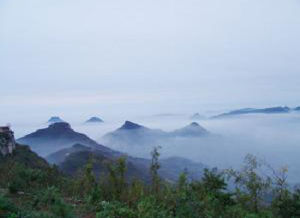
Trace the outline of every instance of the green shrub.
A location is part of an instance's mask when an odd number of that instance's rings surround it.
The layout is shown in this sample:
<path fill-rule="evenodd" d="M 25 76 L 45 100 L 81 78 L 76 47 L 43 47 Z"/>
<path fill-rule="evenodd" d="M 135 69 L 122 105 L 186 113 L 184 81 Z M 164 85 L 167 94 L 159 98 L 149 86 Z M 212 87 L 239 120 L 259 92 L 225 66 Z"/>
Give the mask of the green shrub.
<path fill-rule="evenodd" d="M 0 195 L 0 217 L 4 214 L 17 213 L 18 210 L 16 206 L 8 199 L 2 195 Z"/>
<path fill-rule="evenodd" d="M 171 214 L 162 203 L 160 203 L 152 196 L 148 197 L 146 197 L 141 200 L 138 204 L 137 209 L 138 217 L 149 218 L 167 218 L 172 217 Z"/>
<path fill-rule="evenodd" d="M 126 205 L 116 201 L 112 202 L 108 202 L 104 201 L 100 203 L 100 207 L 101 207 L 100 211 L 96 214 L 96 218 L 133 218 L 138 217 L 134 214 L 136 213 Z"/>
<path fill-rule="evenodd" d="M 71 206 L 65 203 L 60 194 L 58 189 L 55 187 L 50 187 L 45 190 L 39 193 L 36 197 L 34 204 L 35 207 L 42 208 L 47 208 L 51 214 L 55 215 L 55 217 L 70 218 L 74 217 L 73 216 L 73 210 Z"/>

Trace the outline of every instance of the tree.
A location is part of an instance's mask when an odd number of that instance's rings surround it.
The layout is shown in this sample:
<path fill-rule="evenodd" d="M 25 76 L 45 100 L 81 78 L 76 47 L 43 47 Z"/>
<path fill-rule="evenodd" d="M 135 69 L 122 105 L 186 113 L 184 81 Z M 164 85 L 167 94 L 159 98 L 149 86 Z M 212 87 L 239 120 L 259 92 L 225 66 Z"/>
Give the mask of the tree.
<path fill-rule="evenodd" d="M 124 192 L 125 191 L 127 186 L 126 182 L 125 175 L 127 169 L 126 164 L 126 158 L 124 157 L 120 157 L 117 161 L 117 163 L 115 164 L 110 164 L 108 165 L 109 177 L 109 181 L 112 185 L 112 190 L 114 199 L 119 201 L 123 191 Z"/>
<path fill-rule="evenodd" d="M 159 159 L 160 153 L 157 151 L 161 148 L 159 145 L 158 147 L 154 147 L 153 151 L 151 153 L 151 163 L 150 170 L 152 181 L 152 190 L 154 193 L 158 193 L 159 191 L 159 187 L 160 179 L 158 174 L 158 170 L 160 169 Z"/>
<path fill-rule="evenodd" d="M 250 204 L 250 206 L 253 212 L 258 213 L 260 206 L 263 201 L 263 197 L 267 194 L 271 186 L 271 179 L 269 176 L 265 175 L 261 172 L 259 172 L 264 162 L 258 160 L 255 156 L 248 154 L 245 158 L 244 163 L 245 163 L 243 167 L 240 171 L 236 171 L 232 169 L 227 171 L 229 176 L 234 178 L 234 181 L 236 185 L 236 193 L 237 199 L 245 205 L 245 206 Z"/>

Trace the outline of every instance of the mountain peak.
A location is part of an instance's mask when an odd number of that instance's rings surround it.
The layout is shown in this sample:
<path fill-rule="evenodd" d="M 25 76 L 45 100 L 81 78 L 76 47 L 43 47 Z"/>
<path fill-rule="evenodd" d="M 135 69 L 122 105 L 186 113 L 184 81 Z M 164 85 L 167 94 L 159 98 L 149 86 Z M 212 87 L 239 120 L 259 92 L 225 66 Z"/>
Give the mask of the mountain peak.
<path fill-rule="evenodd" d="M 101 123 L 104 121 L 98 117 L 92 117 L 85 122 L 87 123 Z"/>
<path fill-rule="evenodd" d="M 189 125 L 195 127 L 201 126 L 196 122 L 193 122 Z"/>
<path fill-rule="evenodd" d="M 71 129 L 71 127 L 69 123 L 65 122 L 58 122 L 56 123 L 50 124 L 49 127 L 51 129 L 60 129 L 62 130 L 67 129 Z"/>
<path fill-rule="evenodd" d="M 209 133 L 208 131 L 196 122 L 193 122 L 187 126 L 184 127 L 180 129 L 178 129 L 172 132 L 172 135 L 176 136 L 191 137 L 196 137 L 208 135 Z"/>
<path fill-rule="evenodd" d="M 79 144 L 97 149 L 108 153 L 112 151 L 108 148 L 99 144 L 84 134 L 77 132 L 73 130 L 69 123 L 64 122 L 60 123 L 55 123 L 50 125 L 46 128 L 36 130 L 36 131 L 25 136 L 17 140 L 19 143 L 30 145 L 33 150 L 43 156 L 45 156 L 62 149 L 71 146 L 75 144 Z"/>
<path fill-rule="evenodd" d="M 124 130 L 128 130 L 137 129 L 144 128 L 144 127 L 138 124 L 134 123 L 130 121 L 126 121 L 120 129 Z"/>
<path fill-rule="evenodd" d="M 66 122 L 64 121 L 58 116 L 54 116 L 50 118 L 47 123 L 51 123 L 49 124 L 54 123 Z"/>
<path fill-rule="evenodd" d="M 190 118 L 192 120 L 201 120 L 205 119 L 205 116 L 202 115 L 198 113 L 193 114 Z"/>

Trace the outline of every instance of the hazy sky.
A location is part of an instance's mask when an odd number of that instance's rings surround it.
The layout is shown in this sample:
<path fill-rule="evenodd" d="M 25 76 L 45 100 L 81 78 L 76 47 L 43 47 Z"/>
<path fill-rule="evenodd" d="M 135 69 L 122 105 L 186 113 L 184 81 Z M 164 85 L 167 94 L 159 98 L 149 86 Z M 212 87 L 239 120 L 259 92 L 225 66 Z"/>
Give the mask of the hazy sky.
<path fill-rule="evenodd" d="M 131 116 L 137 114 L 166 113 L 190 113 L 200 111 L 226 109 L 239 107 L 284 105 L 295 106 L 300 104 L 300 0 L 133 0 L 0 0 L 0 123 L 21 119 L 40 119 L 56 114 L 67 117 L 81 117 L 93 115 L 106 116 Z"/>

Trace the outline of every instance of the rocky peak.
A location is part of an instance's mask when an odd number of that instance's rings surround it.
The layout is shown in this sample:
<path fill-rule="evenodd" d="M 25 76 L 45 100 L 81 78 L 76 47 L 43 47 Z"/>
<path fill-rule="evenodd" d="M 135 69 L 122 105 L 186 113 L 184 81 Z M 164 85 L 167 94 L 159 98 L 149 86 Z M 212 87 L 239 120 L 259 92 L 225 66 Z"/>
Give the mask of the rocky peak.
<path fill-rule="evenodd" d="M 192 122 L 190 125 L 190 126 L 195 127 L 199 127 L 200 125 L 196 122 Z"/>
<path fill-rule="evenodd" d="M 51 117 L 48 121 L 48 123 L 52 124 L 50 123 L 54 124 L 52 123 L 57 123 L 64 122 L 61 118 L 57 116 L 55 116 Z"/>
<path fill-rule="evenodd" d="M 63 122 L 59 122 L 61 123 L 54 123 L 50 125 L 49 126 L 50 129 L 59 129 L 63 130 L 66 129 L 71 129 L 71 127 L 69 123 Z"/>
<path fill-rule="evenodd" d="M 12 154 L 16 147 L 16 144 L 13 131 L 11 131 L 10 127 L 4 126 L 6 127 L 0 127 L 0 153 L 4 156 L 9 155 L 7 154 Z"/>
<path fill-rule="evenodd" d="M 128 130 L 137 129 L 144 128 L 144 127 L 138 124 L 134 123 L 130 121 L 126 121 L 122 127 L 119 129 L 124 130 Z"/>
<path fill-rule="evenodd" d="M 92 117 L 85 122 L 87 123 L 101 123 L 104 121 L 98 117 Z"/>
<path fill-rule="evenodd" d="M 195 137 L 207 135 L 210 133 L 204 128 L 196 122 L 193 122 L 187 126 L 184 127 L 180 129 L 178 129 L 172 132 L 171 134 L 176 136 L 191 137 Z"/>

